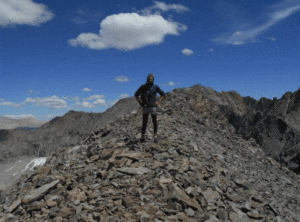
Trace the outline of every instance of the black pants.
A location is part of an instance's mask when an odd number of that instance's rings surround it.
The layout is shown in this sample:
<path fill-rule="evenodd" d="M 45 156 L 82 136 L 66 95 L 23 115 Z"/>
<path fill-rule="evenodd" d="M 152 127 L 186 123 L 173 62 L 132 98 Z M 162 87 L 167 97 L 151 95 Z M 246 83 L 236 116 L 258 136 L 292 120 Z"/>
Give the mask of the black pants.
<path fill-rule="evenodd" d="M 148 119 L 149 113 L 147 114 L 143 114 L 143 120 L 142 131 L 142 135 L 144 135 L 146 130 Z M 155 115 L 151 114 L 152 119 L 154 127 L 154 134 L 157 133 L 157 115 Z"/>

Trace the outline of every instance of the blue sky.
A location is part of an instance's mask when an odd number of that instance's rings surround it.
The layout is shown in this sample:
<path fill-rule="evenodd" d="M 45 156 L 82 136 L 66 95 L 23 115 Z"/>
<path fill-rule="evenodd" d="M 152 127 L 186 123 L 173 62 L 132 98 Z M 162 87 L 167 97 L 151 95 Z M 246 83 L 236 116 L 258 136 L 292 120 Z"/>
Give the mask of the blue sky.
<path fill-rule="evenodd" d="M 299 87 L 300 79 L 300 0 L 266 1 L 216 0 L 154 1 L 80 0 L 65 1 L 49 0 L 0 0 L 1 49 L 0 88 L 0 115 L 17 119 L 28 117 L 46 120 L 63 115 L 70 110 L 89 112 L 102 112 L 111 107 L 120 99 L 133 96 L 136 90 L 146 82 L 146 78 L 149 73 L 154 73 L 155 83 L 166 93 L 176 88 L 189 87 L 197 83 L 212 88 L 218 92 L 235 90 L 242 96 L 250 96 L 258 100 L 262 97 L 279 99 L 287 91 L 295 92 Z"/>

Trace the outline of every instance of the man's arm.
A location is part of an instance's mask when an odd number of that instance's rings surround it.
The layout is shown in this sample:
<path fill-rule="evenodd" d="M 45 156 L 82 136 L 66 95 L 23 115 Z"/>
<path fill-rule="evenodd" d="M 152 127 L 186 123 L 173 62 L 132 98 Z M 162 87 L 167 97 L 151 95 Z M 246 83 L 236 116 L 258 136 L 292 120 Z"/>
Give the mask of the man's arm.
<path fill-rule="evenodd" d="M 139 104 L 140 102 L 139 97 L 137 96 L 135 97 L 138 102 Z"/>
<path fill-rule="evenodd" d="M 159 86 L 157 86 L 157 91 L 160 95 L 160 100 L 157 102 L 160 102 L 164 100 L 165 98 L 165 93 L 161 90 Z"/>
<path fill-rule="evenodd" d="M 138 103 L 141 105 L 140 98 L 139 100 L 139 96 L 141 93 L 141 86 L 135 93 L 135 97 Z"/>
<path fill-rule="evenodd" d="M 165 96 L 161 96 L 159 101 L 155 102 L 154 104 L 158 107 L 159 106 L 161 101 L 165 99 Z"/>
<path fill-rule="evenodd" d="M 161 96 L 159 102 L 163 101 L 165 98 L 165 96 Z"/>

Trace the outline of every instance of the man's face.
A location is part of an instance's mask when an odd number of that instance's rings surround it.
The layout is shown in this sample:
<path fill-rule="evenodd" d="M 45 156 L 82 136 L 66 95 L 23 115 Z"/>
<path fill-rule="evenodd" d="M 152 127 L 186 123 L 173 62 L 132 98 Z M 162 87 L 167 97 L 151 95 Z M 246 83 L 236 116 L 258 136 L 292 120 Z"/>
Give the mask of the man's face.
<path fill-rule="evenodd" d="M 153 77 L 149 77 L 149 83 L 153 83 L 154 79 Z"/>

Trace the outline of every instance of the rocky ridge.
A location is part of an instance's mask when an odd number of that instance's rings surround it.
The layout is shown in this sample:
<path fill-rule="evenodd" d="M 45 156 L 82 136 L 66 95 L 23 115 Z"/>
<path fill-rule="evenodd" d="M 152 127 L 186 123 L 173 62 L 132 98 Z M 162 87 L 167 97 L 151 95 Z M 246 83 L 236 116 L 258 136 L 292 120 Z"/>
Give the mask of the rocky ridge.
<path fill-rule="evenodd" d="M 255 139 L 267 155 L 286 166 L 297 174 L 300 175 L 300 88 L 293 93 L 291 92 L 286 92 L 281 99 L 273 98 L 273 100 L 269 99 L 263 97 L 258 101 L 250 97 L 243 97 L 242 100 L 247 107 L 247 111 L 239 114 L 229 106 L 219 105 L 218 106 L 223 114 L 227 117 L 228 121 L 235 127 L 237 133 L 247 140 L 251 138 Z"/>
<path fill-rule="evenodd" d="M 244 139 L 248 140 L 252 138 L 257 142 L 267 155 L 286 166 L 297 174 L 300 174 L 300 88 L 295 92 L 286 92 L 281 99 L 273 98 L 273 100 L 269 99 L 263 97 L 258 101 L 250 97 L 241 97 L 236 91 L 223 92 L 219 93 L 209 87 L 205 87 L 197 84 L 189 88 L 194 89 L 195 94 L 183 95 L 187 101 L 194 101 L 187 105 L 191 111 L 195 111 L 207 101 L 213 103 L 220 115 L 225 116 L 230 124 L 234 127 L 237 134 L 241 135 Z M 126 115 L 139 108 L 139 106 L 134 97 L 120 99 L 114 106 L 108 109 L 103 113 L 93 113 L 77 112 L 72 110 L 61 117 L 57 117 L 39 127 L 39 128 L 33 131 L 17 129 L 7 130 L 0 130 L 0 163 L 4 163 L 19 156 L 40 157 L 47 157 L 59 147 L 66 147 L 75 145 L 97 128 L 102 128 L 108 123 L 113 122 L 122 115 Z M 167 95 L 181 96 L 176 93 L 182 89 L 177 89 Z M 172 103 L 177 104 L 176 99 Z"/>
<path fill-rule="evenodd" d="M 158 132 L 161 138 L 157 143 L 153 142 L 151 121 L 149 121 L 146 133 L 147 138 L 145 143 L 138 143 L 141 135 L 142 110 L 138 109 L 101 128 L 94 130 L 90 135 L 74 146 L 59 148 L 47 161 L 45 166 L 37 168 L 32 174 L 22 176 L 14 185 L 0 192 L 0 221 L 158 221 L 204 221 L 208 222 L 229 221 L 299 221 L 300 209 L 300 177 L 267 155 L 253 138 L 247 141 L 235 133 L 235 129 L 221 113 L 217 105 L 203 96 L 202 92 L 195 87 L 175 90 L 176 94 L 168 94 L 161 106 L 162 110 L 158 117 Z M 247 111 L 247 107 L 238 105 L 242 98 L 237 96 L 232 107 L 242 114 Z"/>

